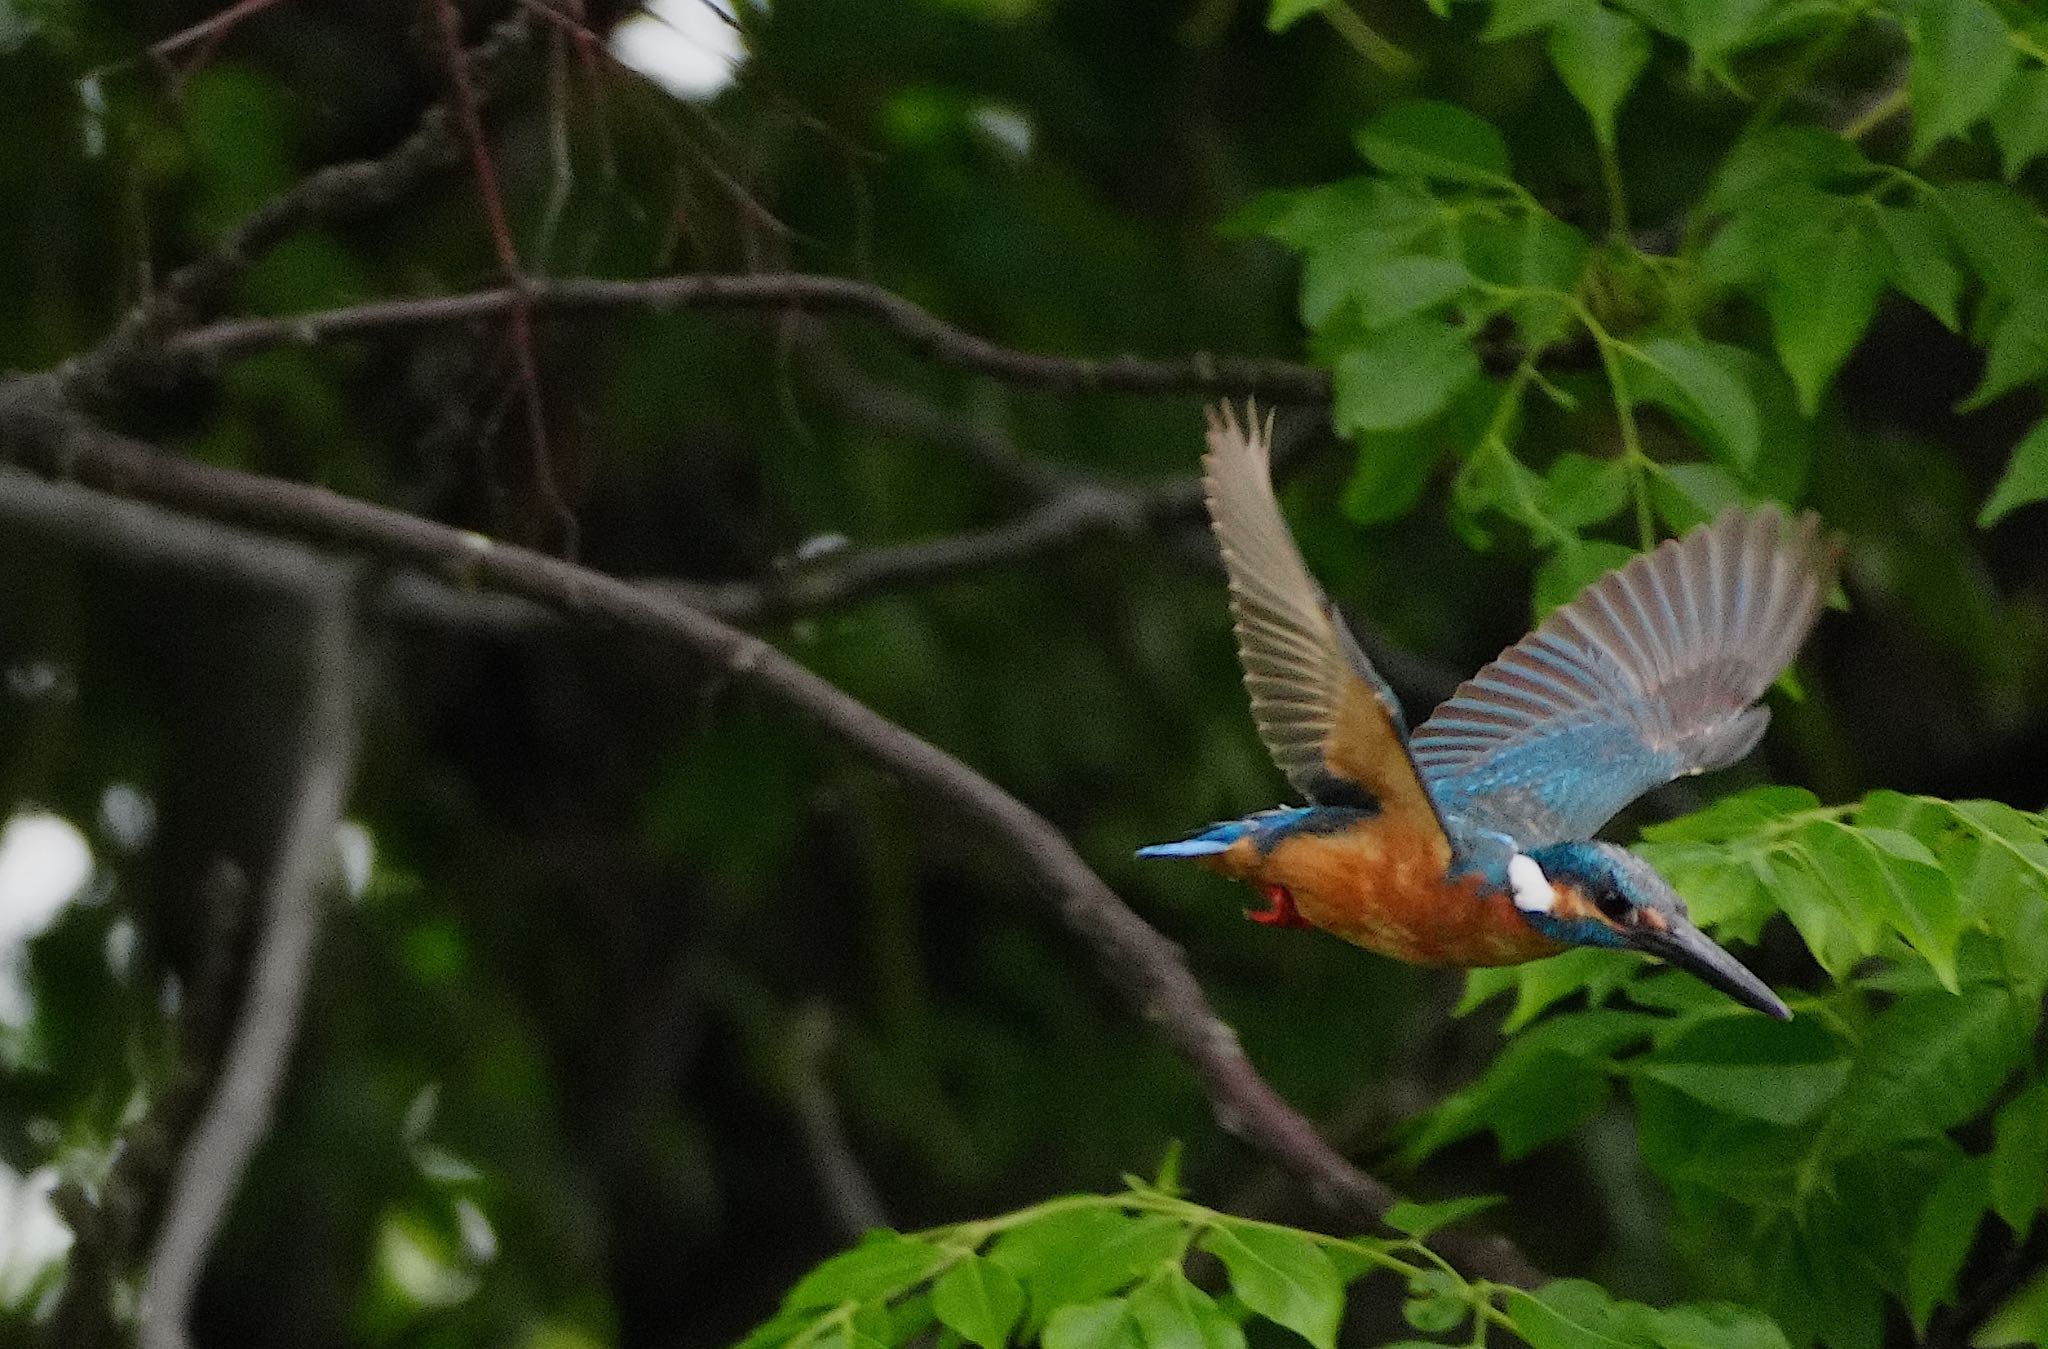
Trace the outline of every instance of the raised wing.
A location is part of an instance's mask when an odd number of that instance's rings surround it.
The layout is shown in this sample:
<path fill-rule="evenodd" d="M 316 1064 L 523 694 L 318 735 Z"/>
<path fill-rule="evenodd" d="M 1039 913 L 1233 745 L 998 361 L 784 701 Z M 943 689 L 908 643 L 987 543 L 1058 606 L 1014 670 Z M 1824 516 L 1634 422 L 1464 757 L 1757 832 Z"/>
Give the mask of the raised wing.
<path fill-rule="evenodd" d="M 1205 494 L 1228 576 L 1235 628 L 1255 725 L 1274 760 L 1295 787 L 1316 804 L 1374 809 L 1400 817 L 1443 847 L 1442 826 L 1405 747 L 1406 729 L 1398 705 L 1309 573 L 1281 514 L 1270 481 L 1270 422 L 1240 424 L 1233 410 L 1226 407 L 1209 410 Z"/>
<path fill-rule="evenodd" d="M 1439 805 L 1476 825 L 1509 834 L 1522 849 L 1589 836 L 1642 792 L 1680 776 L 1725 767 L 1751 751 L 1769 722 L 1768 709 L 1753 705 L 1791 660 L 1815 621 L 1834 577 L 1839 551 L 1810 512 L 1790 522 L 1774 507 L 1733 510 L 1603 577 L 1457 690 L 1415 734 L 1412 752 Z"/>

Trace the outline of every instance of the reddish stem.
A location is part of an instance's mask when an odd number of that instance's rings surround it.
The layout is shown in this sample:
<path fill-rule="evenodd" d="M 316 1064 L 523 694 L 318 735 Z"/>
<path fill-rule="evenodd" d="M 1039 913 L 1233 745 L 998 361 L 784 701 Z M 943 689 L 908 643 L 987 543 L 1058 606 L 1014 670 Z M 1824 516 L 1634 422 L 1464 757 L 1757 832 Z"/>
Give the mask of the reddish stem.
<path fill-rule="evenodd" d="M 461 17 L 453 0 L 433 0 L 457 123 L 471 159 L 499 267 L 515 296 L 508 312 L 511 342 L 520 386 L 531 451 L 530 471 L 537 494 L 558 525 L 563 555 L 573 557 L 577 551 L 578 524 L 557 490 L 548 451 L 531 317 L 531 307 L 493 159 L 490 154 L 475 93 L 463 57 Z"/>

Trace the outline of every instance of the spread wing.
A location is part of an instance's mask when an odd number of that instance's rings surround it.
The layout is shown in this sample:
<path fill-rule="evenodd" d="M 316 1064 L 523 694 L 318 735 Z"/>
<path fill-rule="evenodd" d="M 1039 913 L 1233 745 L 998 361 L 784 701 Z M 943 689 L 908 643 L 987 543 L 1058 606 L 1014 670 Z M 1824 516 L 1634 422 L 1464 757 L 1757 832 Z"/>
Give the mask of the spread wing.
<path fill-rule="evenodd" d="M 1242 424 L 1228 407 L 1209 410 L 1205 496 L 1227 572 L 1239 649 L 1256 728 L 1278 766 L 1296 788 L 1316 804 L 1376 809 L 1424 831 L 1436 845 L 1444 846 L 1442 826 L 1406 748 L 1406 728 L 1398 705 L 1309 573 L 1282 516 L 1270 482 L 1270 422 Z"/>
<path fill-rule="evenodd" d="M 1604 576 L 1466 683 L 1419 728 L 1411 748 L 1440 806 L 1482 827 L 1508 833 L 1522 849 L 1589 837 L 1628 802 L 1675 777 L 1728 766 L 1752 750 L 1769 722 L 1768 709 L 1753 705 L 1794 657 L 1832 586 L 1839 550 L 1810 512 L 1793 521 L 1770 507 L 1753 511 L 1735 509 Z"/>

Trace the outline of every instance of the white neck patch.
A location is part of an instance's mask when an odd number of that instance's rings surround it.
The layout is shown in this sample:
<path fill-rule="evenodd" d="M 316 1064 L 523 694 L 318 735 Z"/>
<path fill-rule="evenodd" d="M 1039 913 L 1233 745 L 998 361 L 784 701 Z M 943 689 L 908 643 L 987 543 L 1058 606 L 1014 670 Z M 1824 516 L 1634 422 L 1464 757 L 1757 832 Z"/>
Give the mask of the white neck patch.
<path fill-rule="evenodd" d="M 1552 912 L 1556 899 L 1556 892 L 1537 862 L 1526 854 L 1516 853 L 1510 859 L 1507 869 L 1514 905 L 1522 912 L 1546 914 Z"/>

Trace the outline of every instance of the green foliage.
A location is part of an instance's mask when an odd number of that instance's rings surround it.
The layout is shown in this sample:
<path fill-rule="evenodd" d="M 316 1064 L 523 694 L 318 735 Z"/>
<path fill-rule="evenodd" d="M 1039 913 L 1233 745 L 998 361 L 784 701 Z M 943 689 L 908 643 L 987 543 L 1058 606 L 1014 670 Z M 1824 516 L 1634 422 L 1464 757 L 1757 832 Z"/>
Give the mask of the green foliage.
<path fill-rule="evenodd" d="M 1485 1075 L 1420 1121 L 1409 1142 L 1411 1160 L 1484 1129 L 1512 1156 L 1558 1138 L 1621 1085 L 1639 1112 L 1642 1163 L 1675 1195 L 1679 1223 L 1701 1234 L 1746 1232 L 1755 1263 L 1717 1265 L 1721 1292 L 1766 1306 L 1798 1344 L 1876 1345 L 1886 1298 L 1899 1301 L 1918 1324 L 1955 1295 L 1957 1275 L 1982 1223 L 1993 1215 L 2018 1237 L 2029 1231 L 2048 1194 L 2048 1100 L 2033 1032 L 2048 979 L 2048 817 L 1985 801 L 1948 802 L 1879 791 L 1850 806 L 1825 807 L 1801 789 L 1764 788 L 1736 795 L 1690 817 L 1648 829 L 1640 851 L 1675 881 L 1699 918 L 1727 936 L 1754 938 L 1768 919 L 1782 913 L 1835 982 L 1826 993 L 1792 1000 L 1798 1019 L 1776 1024 L 1745 1013 L 1685 976 L 1610 953 L 1578 952 L 1568 974 L 1538 966 L 1474 974 L 1468 1008 L 1509 990 L 1518 995 L 1507 1045 Z M 1590 1005 L 1530 1021 L 1581 986 Z"/>
<path fill-rule="evenodd" d="M 1940 148 L 1987 125 L 2007 180 L 2048 148 L 2048 47 L 1987 0 L 1894 5 L 1856 0 L 1719 0 L 1715 3 L 1486 0 L 1485 41 L 1541 40 L 1560 83 L 1588 114 L 1607 207 L 1604 221 L 1576 220 L 1549 207 L 1557 185 L 1519 177 L 1506 138 L 1466 107 L 1420 100 L 1397 103 L 1359 131 L 1355 142 L 1374 175 L 1269 197 L 1245 217 L 1303 257 L 1302 313 L 1337 381 L 1336 426 L 1358 440 L 1361 466 L 1346 505 L 1362 524 L 1405 514 L 1447 451 L 1460 462 L 1450 505 L 1465 536 L 1483 544 L 1488 514 L 1514 520 L 1549 557 L 1538 577 L 1539 612 L 1615 558 L 1585 537 L 1633 506 L 1634 544 L 1649 546 L 1656 522 L 1679 531 L 1734 498 L 1794 497 L 1804 478 L 1796 422 L 1823 416 L 1835 381 L 1894 290 L 1988 351 L 1986 378 L 1961 407 L 1972 410 L 2048 377 L 2048 259 L 2040 222 L 2026 195 Z M 1719 141 L 1716 166 L 1676 211 L 1676 247 L 1632 234 L 1620 149 L 1629 135 L 1620 113 L 1654 59 L 1653 29 L 1689 53 L 1692 77 L 1756 99 L 1754 112 Z M 1907 83 L 1839 131 L 1802 123 L 1789 112 L 1805 81 L 1837 48 L 1888 32 L 1910 51 Z M 1536 487 L 1559 442 L 1533 430 L 1532 392 L 1569 415 L 1578 398 L 1544 374 L 1588 348 L 1598 365 L 1615 440 L 1601 456 L 1614 472 Z M 2048 495 L 2038 429 L 2023 442 L 1981 515 L 1983 526 Z M 1867 156 L 1859 142 L 1904 107 L 1912 113 L 1905 164 Z M 1691 449 L 1637 424 L 1637 405 L 1657 405 L 1688 433 Z M 1760 95 L 1741 61 L 1796 54 L 1757 78 L 1776 86 Z M 1274 4 L 1276 29 L 1309 12 L 1301 4 Z"/>
<path fill-rule="evenodd" d="M 1248 1326 L 1264 1320 L 1293 1333 L 1287 1340 L 1333 1349 L 1348 1297 L 1400 1297 L 1406 1321 L 1422 1336 L 1390 1349 L 1482 1343 L 1493 1329 L 1537 1349 L 1614 1345 L 1637 1349 L 1786 1349 L 1786 1338 L 1764 1318 L 1730 1305 L 1705 1303 L 1662 1310 L 1613 1298 L 1595 1284 L 1566 1280 L 1529 1292 L 1464 1278 L 1429 1251 L 1421 1239 L 1492 1204 L 1486 1199 L 1399 1206 L 1388 1220 L 1403 1236 L 1339 1238 L 1219 1213 L 1159 1187 L 1135 1183 L 1123 1194 L 1062 1196 L 1010 1214 L 909 1235 L 881 1230 L 817 1267 L 791 1290 L 777 1313 L 740 1342 L 739 1349 L 790 1349 L 828 1345 L 862 1349 L 923 1343 L 937 1330 L 940 1344 L 1040 1344 L 1046 1349 L 1246 1349 Z M 1192 1279 L 1187 1256 L 1197 1249 L 1215 1257 L 1223 1273 L 1214 1292 Z"/>

